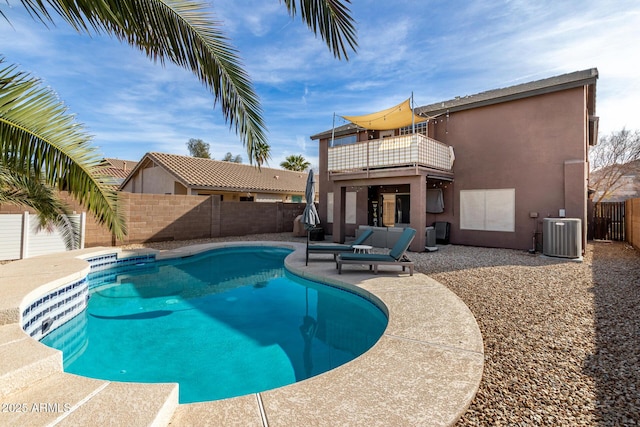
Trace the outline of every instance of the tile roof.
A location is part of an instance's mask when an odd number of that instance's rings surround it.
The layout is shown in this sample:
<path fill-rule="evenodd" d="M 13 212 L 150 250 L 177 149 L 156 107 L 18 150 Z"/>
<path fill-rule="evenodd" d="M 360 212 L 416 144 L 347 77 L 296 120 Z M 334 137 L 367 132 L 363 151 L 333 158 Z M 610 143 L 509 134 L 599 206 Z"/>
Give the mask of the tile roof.
<path fill-rule="evenodd" d="M 111 189 L 117 190 L 122 182 L 126 179 L 130 172 L 134 169 L 138 162 L 134 161 L 124 160 L 109 158 L 104 158 L 101 164 L 100 173 L 113 179 L 111 182 L 107 184 Z"/>
<path fill-rule="evenodd" d="M 132 169 L 126 170 L 127 171 L 120 169 L 107 167 L 100 170 L 100 171 L 106 175 L 108 175 L 115 178 L 124 179 L 128 176 Z"/>
<path fill-rule="evenodd" d="M 260 191 L 280 193 L 295 193 L 304 194 L 308 174 L 304 172 L 295 172 L 286 170 L 266 168 L 259 169 L 255 166 L 231 162 L 155 152 L 150 152 L 145 155 L 140 163 L 142 165 L 147 158 L 163 168 L 188 188 L 239 191 Z"/>
<path fill-rule="evenodd" d="M 137 161 L 123 160 L 111 158 L 105 158 L 103 163 L 105 166 L 101 171 L 105 174 L 112 177 L 122 180 L 126 178 L 131 171 L 135 168 L 138 162 Z"/>
<path fill-rule="evenodd" d="M 544 94 L 595 83 L 598 77 L 598 71 L 595 67 L 587 70 L 578 71 L 539 80 L 498 89 L 491 90 L 472 95 L 459 97 L 449 100 L 415 108 L 416 114 L 434 117 L 447 111 L 452 112 L 468 109 Z M 350 133 L 360 127 L 350 122 L 333 130 L 336 135 L 342 135 Z M 313 140 L 318 140 L 330 136 L 333 131 L 330 129 L 310 137 Z"/>
<path fill-rule="evenodd" d="M 112 168 L 119 169 L 128 172 L 132 171 L 136 166 L 138 162 L 137 161 L 117 159 L 118 158 L 105 158 L 104 160 L 109 163 Z"/>

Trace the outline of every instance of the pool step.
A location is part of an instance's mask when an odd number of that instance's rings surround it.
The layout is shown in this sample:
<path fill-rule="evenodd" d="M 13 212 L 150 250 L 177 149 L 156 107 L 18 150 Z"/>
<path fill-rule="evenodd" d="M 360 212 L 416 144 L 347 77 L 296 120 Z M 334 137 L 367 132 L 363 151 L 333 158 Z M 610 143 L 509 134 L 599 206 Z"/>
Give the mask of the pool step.
<path fill-rule="evenodd" d="M 62 352 L 45 346 L 29 337 L 17 324 L 0 325 L 0 398 L 20 390 L 55 373 L 63 371 Z M 5 402 L 4 398 L 0 401 Z"/>
<path fill-rule="evenodd" d="M 163 426 L 167 425 L 178 405 L 178 384 L 140 384 L 103 381 L 59 372 L 33 384 L 27 389 L 3 397 L 2 404 L 7 405 L 6 412 L 0 413 L 0 426 L 35 426 L 42 425 L 71 426 L 86 425 L 89 419 L 91 425 L 115 425 L 119 426 L 130 425 Z"/>
<path fill-rule="evenodd" d="M 38 426 L 50 425 L 97 390 L 105 386 L 108 382 L 58 372 L 42 380 L 31 384 L 29 388 L 3 397 L 3 404 L 14 405 L 4 409 L 5 413 L 0 413 L 0 425 L 27 425 Z"/>
<path fill-rule="evenodd" d="M 171 422 L 171 426 L 188 426 L 213 427 L 234 425 L 246 427 L 262 427 L 268 424 L 264 416 L 261 400 L 257 394 L 251 394 L 228 399 L 180 405 L 174 413 Z"/>

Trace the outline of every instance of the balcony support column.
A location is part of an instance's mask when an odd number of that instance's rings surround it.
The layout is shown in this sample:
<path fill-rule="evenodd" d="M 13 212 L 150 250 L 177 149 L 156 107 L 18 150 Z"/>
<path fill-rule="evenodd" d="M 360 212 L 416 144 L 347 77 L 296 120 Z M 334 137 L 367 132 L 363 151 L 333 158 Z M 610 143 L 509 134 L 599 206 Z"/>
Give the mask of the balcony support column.
<path fill-rule="evenodd" d="M 418 231 L 410 247 L 410 250 L 416 252 L 424 252 L 426 243 L 426 175 L 419 175 L 410 178 L 410 198 L 411 202 L 410 217 L 410 226 Z"/>
<path fill-rule="evenodd" d="M 346 187 L 340 185 L 334 182 L 333 191 L 334 196 L 333 217 L 333 242 L 338 243 L 345 243 L 345 234 L 346 212 L 345 206 L 346 204 Z"/>

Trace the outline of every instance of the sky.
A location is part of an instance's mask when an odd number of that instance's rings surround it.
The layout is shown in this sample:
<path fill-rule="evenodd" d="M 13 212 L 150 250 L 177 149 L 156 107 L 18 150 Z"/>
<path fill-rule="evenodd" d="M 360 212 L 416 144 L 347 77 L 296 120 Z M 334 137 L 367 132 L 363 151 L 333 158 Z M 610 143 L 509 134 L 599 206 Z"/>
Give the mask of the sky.
<path fill-rule="evenodd" d="M 595 67 L 599 72 L 596 113 L 600 118 L 600 137 L 623 128 L 640 130 L 640 2 L 636 0 L 494 0 L 490 1 L 430 0 L 354 0 L 350 6 L 358 34 L 358 48 L 347 61 L 335 59 L 323 42 L 298 17 L 291 18 L 279 0 L 213 0 L 207 5 L 237 50 L 260 98 L 272 154 L 267 166 L 277 169 L 288 155 L 301 155 L 317 168 L 318 144 L 310 136 L 347 123 L 341 116 L 366 114 L 396 105 L 413 95 L 415 107 Z M 221 160 L 227 152 L 241 155 L 244 163 L 250 162 L 240 139 L 229 127 L 210 92 L 189 72 L 171 64 L 154 63 L 141 52 L 108 36 L 77 34 L 59 17 L 49 28 L 30 17 L 19 0 L 0 1 L 0 38 L 0 56 L 50 86 L 90 134 L 103 157 L 137 161 L 150 151 L 188 155 L 187 143 L 192 137 L 210 144 L 211 157 Z"/>

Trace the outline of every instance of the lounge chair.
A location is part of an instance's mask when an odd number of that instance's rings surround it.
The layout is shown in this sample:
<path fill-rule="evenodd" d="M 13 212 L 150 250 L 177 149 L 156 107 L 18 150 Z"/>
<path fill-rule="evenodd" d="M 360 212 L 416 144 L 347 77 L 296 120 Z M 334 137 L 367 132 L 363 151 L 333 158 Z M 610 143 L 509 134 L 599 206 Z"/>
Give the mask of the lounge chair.
<path fill-rule="evenodd" d="M 377 274 L 379 265 L 401 265 L 404 272 L 406 267 L 408 267 L 411 275 L 413 275 L 414 263 L 407 258 L 405 253 L 415 236 L 417 230 L 410 228 L 405 228 L 395 244 L 390 250 L 388 254 L 374 254 L 352 253 L 340 253 L 337 257 L 336 261 L 339 275 L 343 264 L 352 264 L 369 265 L 370 269 L 374 269 L 374 274 Z"/>
<path fill-rule="evenodd" d="M 353 252 L 354 250 L 353 245 L 360 245 L 367 241 L 372 235 L 374 231 L 367 229 L 358 237 L 350 244 L 313 244 L 307 246 L 306 261 L 308 265 L 309 255 L 311 253 L 315 253 L 334 254 L 334 261 L 336 258 L 337 254 L 344 252 Z"/>

